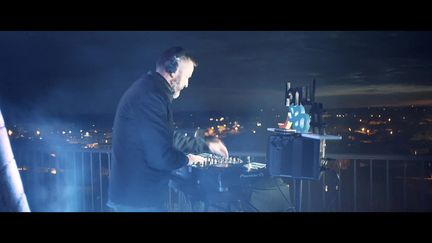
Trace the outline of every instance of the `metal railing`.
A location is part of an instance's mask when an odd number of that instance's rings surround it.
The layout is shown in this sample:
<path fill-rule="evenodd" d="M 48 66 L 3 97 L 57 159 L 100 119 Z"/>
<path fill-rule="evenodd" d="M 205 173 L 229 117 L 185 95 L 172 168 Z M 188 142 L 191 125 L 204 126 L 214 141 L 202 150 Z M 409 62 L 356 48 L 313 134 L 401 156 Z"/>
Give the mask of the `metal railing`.
<path fill-rule="evenodd" d="M 431 172 L 432 162 L 432 156 L 361 155 L 355 154 L 327 154 L 329 165 L 321 174 L 319 180 L 303 180 L 299 183 L 303 185 L 301 193 L 301 211 L 345 211 L 349 212 L 366 211 L 432 211 L 431 188 L 432 176 Z M 110 211 L 106 205 L 107 199 L 108 178 L 110 173 L 111 161 L 111 151 L 104 149 L 72 149 L 32 150 L 16 149 L 14 153 L 32 211 L 74 211 L 91 212 Z M 252 161 L 265 162 L 265 153 L 232 152 L 231 155 L 244 158 L 249 155 Z M 288 178 L 283 178 L 290 188 L 295 188 L 299 180 Z"/>
<path fill-rule="evenodd" d="M 339 211 L 432 211 L 432 183 L 432 156 L 411 156 L 389 155 L 367 155 L 345 154 L 328 154 L 327 157 L 335 160 L 337 164 L 337 169 L 340 176 L 340 187 L 337 194 Z"/>
<path fill-rule="evenodd" d="M 108 179 L 111 166 L 111 150 L 85 149 L 39 150 L 18 150 L 14 151 L 26 193 L 29 195 L 29 204 L 33 211 L 73 211 L 92 212 L 107 211 L 110 209 L 106 206 L 107 197 Z"/>
<path fill-rule="evenodd" d="M 292 178 L 283 179 L 293 188 L 291 198 L 295 195 L 294 189 L 301 185 L 306 184 L 306 188 L 301 188 L 300 197 L 301 211 L 309 211 L 316 212 L 327 211 L 350 212 L 363 212 L 378 211 L 382 212 L 399 211 L 432 211 L 432 156 L 379 155 L 375 154 L 366 155 L 354 154 L 327 154 L 325 159 L 329 164 L 321 171 L 319 180 L 303 180 Z M 253 156 L 259 160 L 265 161 L 265 153 L 254 153 Z M 237 153 L 238 156 L 246 156 L 248 153 Z"/>

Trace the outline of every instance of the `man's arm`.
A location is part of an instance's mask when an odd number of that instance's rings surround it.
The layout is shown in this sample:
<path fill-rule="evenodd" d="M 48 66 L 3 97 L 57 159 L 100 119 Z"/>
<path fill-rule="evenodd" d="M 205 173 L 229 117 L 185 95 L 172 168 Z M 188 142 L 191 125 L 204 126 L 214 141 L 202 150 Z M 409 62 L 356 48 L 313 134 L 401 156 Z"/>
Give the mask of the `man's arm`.
<path fill-rule="evenodd" d="M 224 157 L 228 157 L 229 155 L 228 151 L 226 147 L 223 142 L 219 138 L 213 137 L 208 137 L 204 138 L 198 137 L 191 137 L 185 136 L 181 133 L 176 131 L 174 134 L 174 147 L 181 151 L 188 153 L 211 153 L 219 155 Z"/>
<path fill-rule="evenodd" d="M 192 137 L 186 136 L 182 133 L 177 131 L 174 131 L 174 135 L 173 146 L 180 151 L 187 153 L 193 153 L 197 154 L 201 153 L 210 152 L 210 151 L 206 142 L 204 138 L 198 137 Z"/>

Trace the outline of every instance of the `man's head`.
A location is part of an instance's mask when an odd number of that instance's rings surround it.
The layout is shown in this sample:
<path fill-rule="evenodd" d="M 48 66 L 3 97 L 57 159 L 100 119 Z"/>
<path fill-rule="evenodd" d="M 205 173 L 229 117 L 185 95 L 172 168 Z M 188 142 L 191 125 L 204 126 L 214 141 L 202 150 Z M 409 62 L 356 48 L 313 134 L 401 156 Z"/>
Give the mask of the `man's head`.
<path fill-rule="evenodd" d="M 158 60 L 156 64 L 156 71 L 162 75 L 168 82 L 173 89 L 174 93 L 173 97 L 174 99 L 178 98 L 182 89 L 188 87 L 188 82 L 197 64 L 192 57 L 187 54 L 183 48 L 179 47 L 172 47 L 162 53 Z"/>

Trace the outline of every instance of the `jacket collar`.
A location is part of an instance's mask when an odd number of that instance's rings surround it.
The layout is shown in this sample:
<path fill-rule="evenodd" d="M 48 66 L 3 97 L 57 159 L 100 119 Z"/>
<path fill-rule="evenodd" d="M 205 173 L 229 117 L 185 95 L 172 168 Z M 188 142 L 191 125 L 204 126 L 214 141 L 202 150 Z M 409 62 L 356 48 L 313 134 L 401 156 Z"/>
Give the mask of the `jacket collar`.
<path fill-rule="evenodd" d="M 172 101 L 173 100 L 174 90 L 163 76 L 157 72 L 153 71 L 150 71 L 146 74 L 151 77 L 151 79 L 155 80 L 157 82 L 155 82 L 158 87 L 160 87 L 163 92 L 163 93 L 167 95 L 170 101 Z"/>

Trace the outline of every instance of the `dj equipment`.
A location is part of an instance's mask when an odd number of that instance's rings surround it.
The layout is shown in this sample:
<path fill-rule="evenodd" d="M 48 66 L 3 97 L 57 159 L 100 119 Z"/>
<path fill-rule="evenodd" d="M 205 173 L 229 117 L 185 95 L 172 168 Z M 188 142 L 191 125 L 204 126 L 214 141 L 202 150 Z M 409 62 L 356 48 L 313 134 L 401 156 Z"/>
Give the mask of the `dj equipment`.
<path fill-rule="evenodd" d="M 170 181 L 169 187 L 170 189 L 170 205 L 172 205 L 172 200 L 171 192 L 177 192 L 177 194 L 187 198 L 191 204 L 199 202 L 203 202 L 205 206 L 204 211 L 208 211 L 210 207 L 215 208 L 219 208 L 223 211 L 232 211 L 233 207 L 237 208 L 242 211 L 250 211 L 250 201 L 255 183 L 268 178 L 268 174 L 265 163 L 250 162 L 249 155 L 246 163 L 240 157 L 234 157 L 224 158 L 216 155 L 208 154 L 199 154 L 207 159 L 204 163 L 193 166 L 185 166 L 173 172 L 174 177 Z"/>
<path fill-rule="evenodd" d="M 199 155 L 206 158 L 205 163 L 183 167 L 173 172 L 173 174 L 179 178 L 183 179 L 196 186 L 198 190 L 223 192 L 231 190 L 229 188 L 246 186 L 254 181 L 254 179 L 260 178 L 268 175 L 266 168 L 266 164 L 248 161 L 249 162 L 244 162 L 241 158 L 235 157 L 224 158 L 216 155 L 204 153 Z"/>

